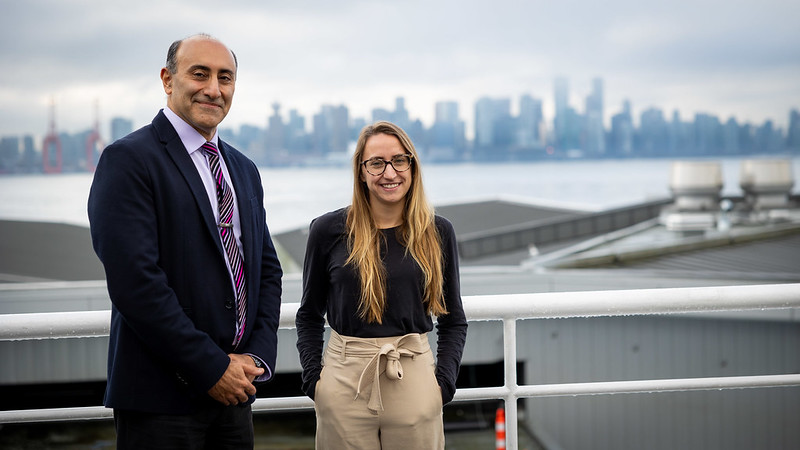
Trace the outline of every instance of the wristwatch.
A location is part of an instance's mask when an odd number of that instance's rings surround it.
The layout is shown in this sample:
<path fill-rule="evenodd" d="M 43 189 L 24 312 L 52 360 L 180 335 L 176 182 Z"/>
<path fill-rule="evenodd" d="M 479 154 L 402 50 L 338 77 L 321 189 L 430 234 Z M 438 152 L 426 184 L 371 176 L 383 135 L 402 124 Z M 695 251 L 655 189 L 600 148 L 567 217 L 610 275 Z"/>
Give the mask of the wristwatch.
<path fill-rule="evenodd" d="M 247 355 L 250 356 L 254 363 L 257 368 L 264 368 L 264 365 L 260 359 L 251 355 Z"/>

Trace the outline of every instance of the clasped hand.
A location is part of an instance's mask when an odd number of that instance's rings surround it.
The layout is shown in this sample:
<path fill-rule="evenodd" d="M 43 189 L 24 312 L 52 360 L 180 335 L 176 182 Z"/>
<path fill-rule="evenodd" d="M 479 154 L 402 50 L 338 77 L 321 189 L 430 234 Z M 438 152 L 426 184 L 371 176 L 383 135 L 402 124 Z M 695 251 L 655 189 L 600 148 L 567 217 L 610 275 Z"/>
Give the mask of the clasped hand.
<path fill-rule="evenodd" d="M 229 354 L 230 362 L 226 370 L 220 379 L 208 392 L 210 396 L 219 402 L 225 405 L 230 406 L 246 402 L 249 396 L 256 394 L 256 389 L 253 384 L 253 380 L 264 373 L 264 369 L 257 368 L 252 359 L 248 355 L 234 354 Z"/>

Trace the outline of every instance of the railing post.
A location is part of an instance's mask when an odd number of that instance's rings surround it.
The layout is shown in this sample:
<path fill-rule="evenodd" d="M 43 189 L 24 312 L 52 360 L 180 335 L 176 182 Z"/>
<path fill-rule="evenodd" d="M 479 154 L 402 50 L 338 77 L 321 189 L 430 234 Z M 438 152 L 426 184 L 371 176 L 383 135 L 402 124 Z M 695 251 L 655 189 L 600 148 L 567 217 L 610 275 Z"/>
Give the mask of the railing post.
<path fill-rule="evenodd" d="M 504 334 L 504 353 L 505 375 L 505 387 L 507 393 L 505 397 L 505 410 L 506 450 L 517 450 L 518 446 L 517 392 L 518 385 L 517 380 L 516 363 L 517 357 L 516 342 L 516 318 L 503 318 Z"/>

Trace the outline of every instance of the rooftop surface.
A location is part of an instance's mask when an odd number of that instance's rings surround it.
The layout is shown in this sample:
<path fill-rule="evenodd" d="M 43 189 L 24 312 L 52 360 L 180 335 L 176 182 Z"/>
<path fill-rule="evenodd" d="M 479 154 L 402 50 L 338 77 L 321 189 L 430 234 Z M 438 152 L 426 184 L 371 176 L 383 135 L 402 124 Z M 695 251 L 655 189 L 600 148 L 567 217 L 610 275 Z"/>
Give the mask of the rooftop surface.
<path fill-rule="evenodd" d="M 566 239 L 550 245 L 520 245 L 511 250 L 462 261 L 462 282 L 468 287 L 474 279 L 486 289 L 501 293 L 510 285 L 532 292 L 538 292 L 536 276 L 546 274 L 551 277 L 587 277 L 595 280 L 584 284 L 602 286 L 609 284 L 608 272 L 658 278 L 725 280 L 764 282 L 798 282 L 800 276 L 800 214 L 774 223 L 731 227 L 724 230 L 713 229 L 705 232 L 670 232 L 654 218 L 604 233 L 595 233 L 579 239 Z M 92 249 L 89 229 L 73 225 L 5 220 L 0 222 L 0 282 L 104 280 L 104 271 Z M 535 227 L 540 223 L 562 223 L 567 226 L 592 214 L 584 211 L 499 200 L 438 206 L 437 213 L 449 219 L 453 224 L 458 238 L 516 227 Z M 307 227 L 273 236 L 280 248 L 286 272 L 285 283 L 288 293 L 294 293 L 305 249 Z"/>

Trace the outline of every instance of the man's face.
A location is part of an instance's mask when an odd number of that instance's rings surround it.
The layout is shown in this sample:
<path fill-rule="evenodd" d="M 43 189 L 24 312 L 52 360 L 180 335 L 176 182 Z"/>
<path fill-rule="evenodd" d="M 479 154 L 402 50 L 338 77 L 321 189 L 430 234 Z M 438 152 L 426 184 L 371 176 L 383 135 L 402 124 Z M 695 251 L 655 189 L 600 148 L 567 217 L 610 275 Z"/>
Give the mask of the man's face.
<path fill-rule="evenodd" d="M 167 106 L 208 140 L 212 138 L 218 125 L 227 114 L 230 108 L 235 88 L 236 64 L 231 51 L 218 41 L 205 38 L 189 38 L 180 45 L 176 55 L 177 69 L 173 75 L 166 68 L 161 71 L 162 84 L 168 97 Z"/>

